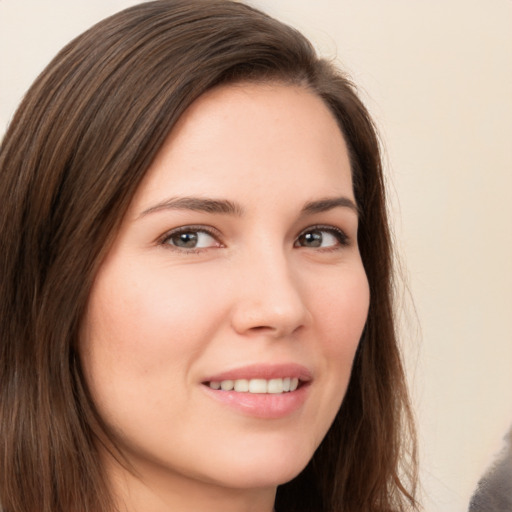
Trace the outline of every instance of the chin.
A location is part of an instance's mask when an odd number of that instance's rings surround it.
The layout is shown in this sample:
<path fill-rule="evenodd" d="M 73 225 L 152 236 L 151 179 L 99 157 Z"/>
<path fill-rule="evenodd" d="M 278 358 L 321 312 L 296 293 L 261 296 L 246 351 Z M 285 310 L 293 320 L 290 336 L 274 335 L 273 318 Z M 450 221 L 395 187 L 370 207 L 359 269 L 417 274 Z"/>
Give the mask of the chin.
<path fill-rule="evenodd" d="M 222 473 L 230 480 L 223 484 L 235 488 L 253 488 L 276 487 L 293 479 L 304 469 L 312 457 L 314 450 L 293 446 L 286 447 L 282 445 L 276 449 L 267 449 L 261 446 L 256 450 L 237 451 L 242 457 L 232 452 L 234 457 L 224 461 Z"/>
<path fill-rule="evenodd" d="M 219 485 L 235 489 L 248 489 L 271 488 L 275 488 L 292 480 L 304 469 L 308 462 L 307 461 L 299 466 L 295 465 L 284 466 L 271 459 L 264 468 L 255 468 L 251 465 L 240 469 L 238 473 L 229 475 L 227 480 L 220 482 L 211 482 Z"/>

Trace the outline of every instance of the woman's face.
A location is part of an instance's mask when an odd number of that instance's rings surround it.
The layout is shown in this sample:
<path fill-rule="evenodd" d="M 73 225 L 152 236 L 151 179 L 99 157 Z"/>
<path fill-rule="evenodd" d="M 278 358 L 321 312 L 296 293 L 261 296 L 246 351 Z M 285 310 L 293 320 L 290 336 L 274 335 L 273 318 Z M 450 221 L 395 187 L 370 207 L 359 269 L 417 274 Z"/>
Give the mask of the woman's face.
<path fill-rule="evenodd" d="M 355 352 L 368 312 L 369 290 L 357 243 L 358 222 L 346 145 L 333 116 L 320 99 L 304 88 L 282 85 L 242 84 L 217 88 L 202 96 L 189 108 L 169 137 L 138 190 L 110 252 L 100 268 L 90 296 L 80 349 L 86 379 L 100 415 L 114 434 L 117 444 L 139 475 L 157 474 L 169 483 L 190 482 L 241 489 L 273 487 L 294 477 L 308 462 L 335 417 L 345 393 Z"/>

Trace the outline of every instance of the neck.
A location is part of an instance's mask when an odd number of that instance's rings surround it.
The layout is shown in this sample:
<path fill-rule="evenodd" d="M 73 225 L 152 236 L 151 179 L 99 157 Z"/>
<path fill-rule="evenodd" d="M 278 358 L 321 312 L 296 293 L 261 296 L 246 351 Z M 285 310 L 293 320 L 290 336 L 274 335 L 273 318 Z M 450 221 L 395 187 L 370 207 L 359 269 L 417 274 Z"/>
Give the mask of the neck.
<path fill-rule="evenodd" d="M 139 471 L 137 475 L 114 462 L 110 465 L 109 472 L 111 487 L 116 501 L 117 509 L 121 512 L 191 512 L 206 510 L 210 512 L 273 512 L 276 491 L 276 487 L 267 488 L 241 489 L 232 488 L 213 482 L 207 482 L 166 471 Z"/>

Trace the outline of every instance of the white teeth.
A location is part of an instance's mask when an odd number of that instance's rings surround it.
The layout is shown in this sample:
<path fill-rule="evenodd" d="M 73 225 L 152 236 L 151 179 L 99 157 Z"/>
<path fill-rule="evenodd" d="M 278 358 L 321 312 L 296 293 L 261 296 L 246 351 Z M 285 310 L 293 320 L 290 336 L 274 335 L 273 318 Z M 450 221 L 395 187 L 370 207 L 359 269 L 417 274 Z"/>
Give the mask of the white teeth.
<path fill-rule="evenodd" d="M 267 391 L 270 393 L 276 394 L 283 393 L 283 387 L 284 389 L 283 383 L 283 379 L 272 379 L 268 381 Z"/>
<path fill-rule="evenodd" d="M 251 379 L 249 382 L 249 392 L 251 393 L 255 393 L 262 394 L 267 393 L 267 381 L 264 379 Z"/>
<path fill-rule="evenodd" d="M 208 383 L 209 387 L 215 390 L 230 391 L 255 393 L 256 394 L 279 394 L 296 390 L 300 380 L 297 378 L 285 377 L 287 378 L 277 378 L 268 380 L 264 379 L 244 379 L 217 381 L 211 381 Z"/>
<path fill-rule="evenodd" d="M 248 392 L 249 390 L 249 380 L 243 379 L 238 379 L 240 380 L 236 380 L 234 386 L 234 390 L 238 392 Z"/>
<path fill-rule="evenodd" d="M 221 389 L 224 391 L 230 391 L 234 389 L 234 381 L 232 380 L 225 380 L 221 382 Z"/>

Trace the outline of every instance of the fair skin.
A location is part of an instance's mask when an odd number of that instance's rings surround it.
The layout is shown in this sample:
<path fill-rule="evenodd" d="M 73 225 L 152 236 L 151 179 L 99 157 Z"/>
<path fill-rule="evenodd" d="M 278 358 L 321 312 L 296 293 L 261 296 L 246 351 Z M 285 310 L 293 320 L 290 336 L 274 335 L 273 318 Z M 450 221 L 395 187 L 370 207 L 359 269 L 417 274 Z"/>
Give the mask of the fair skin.
<path fill-rule="evenodd" d="M 103 458 L 122 512 L 216 512 L 271 512 L 277 486 L 295 477 L 306 465 L 331 424 L 345 394 L 357 345 L 367 316 L 369 297 L 368 285 L 357 244 L 358 222 L 346 145 L 333 116 L 320 99 L 304 88 L 279 84 L 242 84 L 220 87 L 205 94 L 190 107 L 173 130 L 138 189 L 112 248 L 101 266 L 91 292 L 80 348 L 84 371 L 94 402 L 131 468 L 129 472 L 105 453 Z"/>

